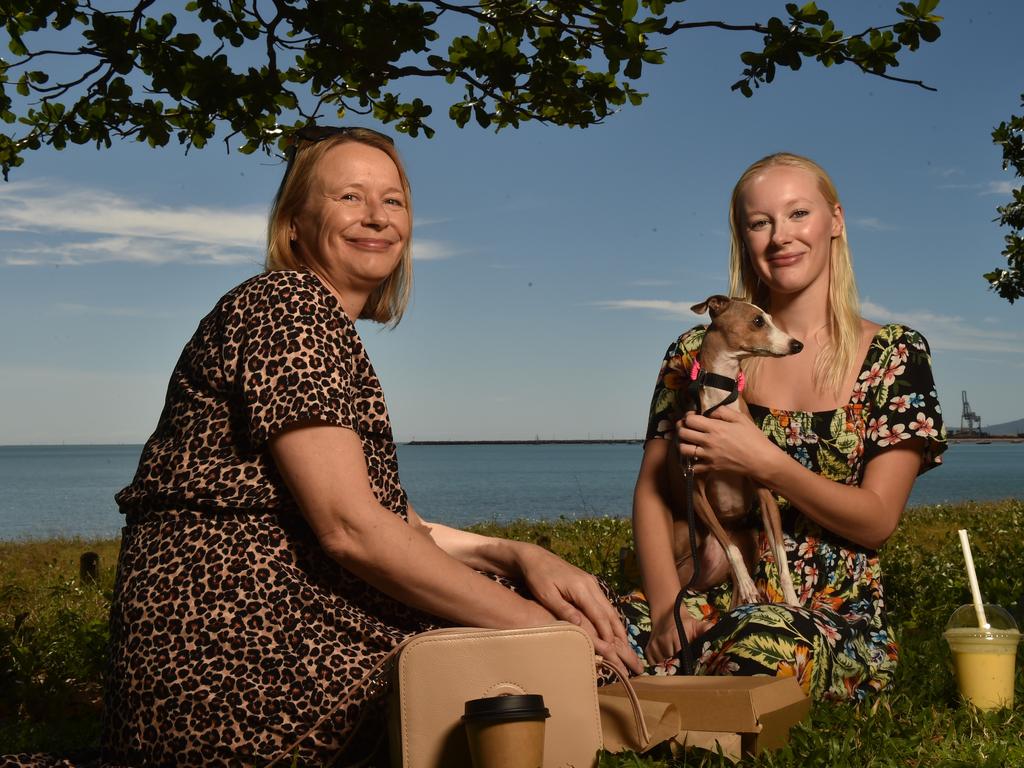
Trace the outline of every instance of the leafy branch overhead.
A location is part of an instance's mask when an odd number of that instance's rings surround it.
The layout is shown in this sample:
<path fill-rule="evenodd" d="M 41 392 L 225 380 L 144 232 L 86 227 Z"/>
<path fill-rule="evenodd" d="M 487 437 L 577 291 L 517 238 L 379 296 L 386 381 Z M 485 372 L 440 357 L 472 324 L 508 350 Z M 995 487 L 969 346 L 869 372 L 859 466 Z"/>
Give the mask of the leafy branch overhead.
<path fill-rule="evenodd" d="M 847 62 L 871 75 L 925 87 L 924 82 L 893 76 L 900 54 L 939 38 L 938 0 L 896 3 L 893 20 L 851 34 L 838 29 L 826 10 L 787 3 L 784 16 L 746 23 L 678 18 L 686 0 L 482 0 L 474 5 L 442 1 L 394 2 L 379 0 L 190 0 L 175 13 L 157 13 L 156 0 L 142 0 L 124 10 L 97 11 L 90 0 L 0 0 L 0 18 L 13 59 L 0 59 L 0 117 L 10 128 L 0 135 L 0 169 L 5 173 L 24 162 L 26 152 L 48 145 L 60 150 L 69 143 L 109 146 L 114 138 L 131 138 L 161 147 L 173 140 L 201 149 L 220 131 L 225 142 L 240 140 L 242 152 L 281 148 L 291 128 L 314 121 L 365 113 L 410 135 L 431 134 L 432 105 L 407 95 L 421 78 L 444 80 L 454 87 L 447 115 L 461 127 L 472 121 L 497 130 L 531 120 L 580 128 L 600 122 L 627 103 L 638 106 L 646 96 L 634 87 L 647 65 L 663 64 L 668 39 L 681 32 L 709 28 L 751 34 L 756 48 L 742 53 L 740 77 L 732 87 L 746 96 L 773 79 L 779 67 L 798 69 L 806 58 L 830 66 Z"/>
<path fill-rule="evenodd" d="M 1010 227 L 1011 231 L 1004 239 L 1006 247 L 1001 254 L 1006 257 L 1007 269 L 998 268 L 984 275 L 993 290 L 1012 304 L 1017 299 L 1024 297 L 1024 183 L 1012 190 L 1012 201 L 997 208 L 999 225 Z M 1007 122 L 1002 122 L 992 133 L 993 142 L 1002 148 L 1003 158 L 1002 169 L 1013 168 L 1017 179 L 1024 178 L 1024 115 L 1015 116 Z M 1021 105 L 1024 109 L 1024 94 L 1021 94 Z"/>

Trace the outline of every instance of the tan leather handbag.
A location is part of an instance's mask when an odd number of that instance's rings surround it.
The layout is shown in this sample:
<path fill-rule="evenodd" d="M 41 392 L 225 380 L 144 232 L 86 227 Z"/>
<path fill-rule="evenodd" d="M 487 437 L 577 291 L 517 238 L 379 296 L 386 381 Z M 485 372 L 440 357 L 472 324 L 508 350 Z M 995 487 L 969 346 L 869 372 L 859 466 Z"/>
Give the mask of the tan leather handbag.
<path fill-rule="evenodd" d="M 544 768 L 594 768 L 601 745 L 601 723 L 596 684 L 596 658 L 591 640 L 583 630 L 566 622 L 537 628 L 502 630 L 462 628 L 442 629 L 420 634 L 408 641 L 398 654 L 393 680 L 390 715 L 390 739 L 393 768 L 472 768 L 461 719 L 466 700 L 506 694 L 541 694 L 551 715 L 545 729 Z"/>
<path fill-rule="evenodd" d="M 626 697 L 617 712 L 617 726 L 632 743 L 650 744 L 651 740 L 640 704 L 631 687 L 613 667 L 596 654 L 589 636 L 575 625 L 563 622 L 535 628 L 500 630 L 473 628 L 451 628 L 429 631 L 409 638 L 378 662 L 344 699 L 325 712 L 316 725 L 287 749 L 281 751 L 269 765 L 287 760 L 290 751 L 344 704 L 356 690 L 369 686 L 372 690 L 387 689 L 390 681 L 389 736 L 392 768 L 473 768 L 462 722 L 466 701 L 505 694 L 541 694 L 550 714 L 545 727 L 544 768 L 595 768 L 602 745 L 602 719 L 596 687 L 598 667 L 609 670 L 623 683 Z"/>

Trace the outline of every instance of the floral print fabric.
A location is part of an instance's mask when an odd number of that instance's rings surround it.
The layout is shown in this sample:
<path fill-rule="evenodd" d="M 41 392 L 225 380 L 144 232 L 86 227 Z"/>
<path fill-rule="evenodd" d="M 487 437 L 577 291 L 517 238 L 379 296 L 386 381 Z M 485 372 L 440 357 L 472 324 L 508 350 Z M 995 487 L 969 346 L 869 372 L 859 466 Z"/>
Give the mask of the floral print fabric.
<path fill-rule="evenodd" d="M 858 700 L 884 687 L 893 676 L 898 652 L 886 619 L 878 555 L 818 526 L 780 497 L 786 551 L 801 609 L 782 604 L 777 567 L 762 530 L 759 535 L 759 555 L 752 577 L 770 604 L 743 606 L 730 612 L 731 582 L 720 585 L 705 593 L 691 592 L 684 602 L 689 613 L 714 625 L 696 643 L 697 674 L 761 674 L 796 677 L 805 691 L 814 697 L 837 700 Z M 800 412 L 750 405 L 751 416 L 764 433 L 803 466 L 837 482 L 859 486 L 867 463 L 885 449 L 913 437 L 924 438 L 922 472 L 940 463 L 947 442 L 932 374 L 928 344 L 919 333 L 900 324 L 882 326 L 873 339 L 848 402 L 834 411 Z M 686 409 L 688 374 L 706 331 L 700 326 L 683 334 L 671 345 L 663 361 L 652 403 L 647 438 L 663 438 Z M 649 610 L 641 592 L 635 592 L 624 600 L 631 638 L 640 653 L 650 633 Z M 649 669 L 654 674 L 678 673 L 676 661 Z"/>

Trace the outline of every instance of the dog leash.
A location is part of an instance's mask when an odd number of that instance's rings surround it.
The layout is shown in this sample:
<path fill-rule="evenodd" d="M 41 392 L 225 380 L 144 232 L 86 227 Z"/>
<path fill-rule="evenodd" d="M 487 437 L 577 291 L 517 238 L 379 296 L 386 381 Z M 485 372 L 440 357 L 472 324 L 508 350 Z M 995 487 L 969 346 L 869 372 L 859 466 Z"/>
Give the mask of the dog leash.
<path fill-rule="evenodd" d="M 697 534 L 693 496 L 694 488 L 693 463 L 689 458 L 683 462 L 683 469 L 686 482 L 687 516 L 693 572 L 687 585 L 680 590 L 675 600 L 673 611 L 673 616 L 681 648 L 677 657 L 685 674 L 691 676 L 695 674 L 695 664 L 690 646 L 682 622 L 680 611 L 686 593 L 699 577 L 700 563 L 697 548 L 696 538 Z"/>
<path fill-rule="evenodd" d="M 700 574 L 700 561 L 697 550 L 696 526 L 694 500 L 694 476 L 693 469 L 694 459 L 680 457 L 686 485 L 687 515 L 691 555 L 693 570 L 689 582 L 677 594 L 673 610 L 673 616 L 681 648 L 677 656 L 685 675 L 695 675 L 695 663 L 682 621 L 680 611 L 686 592 L 698 581 Z M 696 359 L 690 371 L 690 382 L 687 393 L 691 401 L 699 406 L 699 392 L 702 387 L 707 386 L 730 392 L 725 399 L 700 414 L 707 418 L 718 408 L 736 401 L 745 385 L 745 377 L 741 370 L 736 380 L 703 369 Z"/>

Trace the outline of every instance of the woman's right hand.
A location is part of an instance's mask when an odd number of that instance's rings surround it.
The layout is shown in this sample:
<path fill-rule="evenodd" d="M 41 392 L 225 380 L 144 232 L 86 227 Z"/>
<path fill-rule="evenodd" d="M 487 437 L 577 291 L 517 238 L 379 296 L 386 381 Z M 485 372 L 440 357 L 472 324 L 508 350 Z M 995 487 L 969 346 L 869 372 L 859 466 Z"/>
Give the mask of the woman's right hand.
<path fill-rule="evenodd" d="M 556 555 L 537 545 L 523 543 L 517 549 L 517 558 L 521 575 L 531 593 L 542 606 L 557 618 L 579 626 L 590 635 L 597 653 L 614 665 L 625 675 L 630 671 L 639 674 L 644 670 L 642 664 L 629 644 L 622 619 L 604 594 L 594 576 L 572 565 Z"/>
<path fill-rule="evenodd" d="M 661 613 L 657 619 L 652 619 L 652 631 L 645 652 L 646 660 L 652 664 L 659 664 L 678 655 L 681 648 L 676 624 L 671 611 Z M 706 621 L 695 619 L 684 611 L 681 617 L 683 626 L 689 643 L 706 633 L 711 625 Z"/>

